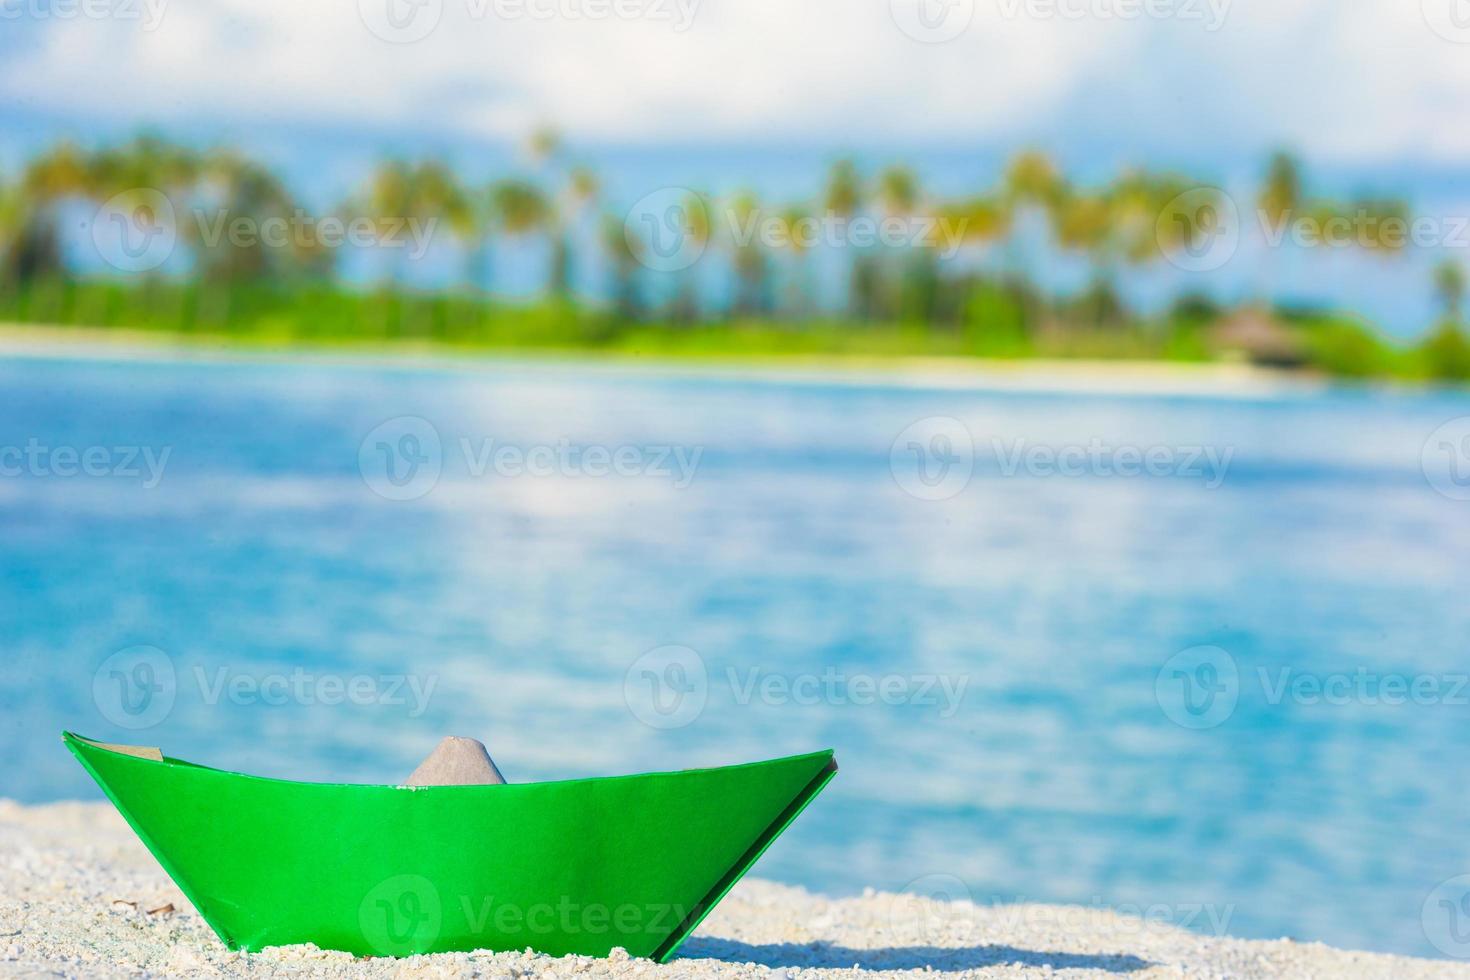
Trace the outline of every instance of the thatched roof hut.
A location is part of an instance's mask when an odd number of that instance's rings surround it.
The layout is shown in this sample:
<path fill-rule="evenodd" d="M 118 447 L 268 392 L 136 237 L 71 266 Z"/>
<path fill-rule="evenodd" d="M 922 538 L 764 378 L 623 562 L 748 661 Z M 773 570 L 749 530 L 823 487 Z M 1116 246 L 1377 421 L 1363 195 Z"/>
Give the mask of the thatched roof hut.
<path fill-rule="evenodd" d="M 1210 332 L 1210 343 L 1217 353 L 1229 357 L 1236 357 L 1257 365 L 1294 368 L 1305 365 L 1306 357 L 1303 343 L 1293 330 L 1260 306 L 1246 306 L 1223 318 Z"/>

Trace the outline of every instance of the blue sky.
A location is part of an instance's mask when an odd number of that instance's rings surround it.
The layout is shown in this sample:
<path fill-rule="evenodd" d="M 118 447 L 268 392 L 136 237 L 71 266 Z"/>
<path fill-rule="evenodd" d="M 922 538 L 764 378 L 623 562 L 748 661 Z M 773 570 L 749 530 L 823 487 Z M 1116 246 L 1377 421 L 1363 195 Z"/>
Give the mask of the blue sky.
<path fill-rule="evenodd" d="M 536 123 L 553 122 L 574 142 L 592 146 L 752 146 L 893 151 L 1048 143 L 1064 155 L 1155 161 L 1215 169 L 1287 144 L 1328 168 L 1451 168 L 1470 161 L 1470 134 L 1462 113 L 1470 92 L 1470 5 L 1463 0 L 1402 0 L 1392 3 L 1299 0 L 615 0 L 627 16 L 595 14 L 614 0 L 341 0 L 312 4 L 241 0 L 87 0 L 98 17 L 77 12 L 81 0 L 1 0 L 0 83 L 7 129 L 72 131 L 145 125 L 266 145 L 292 131 L 382 141 L 474 146 L 517 140 Z M 927 43 L 904 32 L 910 6 L 955 17 L 942 42 Z M 1465 44 L 1436 33 L 1432 8 L 1466 6 Z M 385 10 L 431 27 L 423 38 L 385 40 Z"/>
<path fill-rule="evenodd" d="M 1377 3 L 1336 0 L 328 0 L 311 4 L 241 0 L 0 0 L 0 164 L 11 170 L 32 150 L 64 135 L 92 143 L 148 127 L 192 142 L 237 144 L 281 167 L 309 203 L 330 204 L 357 184 L 380 153 L 443 153 L 476 178 L 522 166 L 516 149 L 530 128 L 545 123 L 561 129 L 572 152 L 600 168 L 611 199 L 633 200 L 651 187 L 680 182 L 719 192 L 745 185 L 776 196 L 812 194 L 828 160 L 848 152 L 872 163 L 906 160 L 940 193 L 983 186 L 1022 145 L 1048 148 L 1082 179 L 1102 179 L 1131 163 L 1165 167 L 1220 184 L 1249 182 L 1270 149 L 1292 147 L 1323 191 L 1397 193 L 1438 214 L 1470 213 L 1470 0 L 1399 0 Z"/>

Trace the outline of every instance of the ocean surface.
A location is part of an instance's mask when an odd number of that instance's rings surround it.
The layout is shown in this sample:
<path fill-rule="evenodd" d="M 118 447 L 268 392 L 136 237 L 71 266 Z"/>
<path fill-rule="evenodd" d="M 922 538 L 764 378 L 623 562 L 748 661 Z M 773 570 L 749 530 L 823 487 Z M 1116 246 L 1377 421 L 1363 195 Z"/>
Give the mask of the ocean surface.
<path fill-rule="evenodd" d="M 478 366 L 14 358 L 0 362 L 0 794 L 31 802 L 101 796 L 56 738 L 61 730 L 152 745 L 197 763 L 292 778 L 398 782 L 444 733 L 480 737 L 512 782 L 720 764 L 835 747 L 840 775 L 758 864 L 754 873 L 841 895 L 876 887 L 966 895 L 979 902 L 1056 901 L 1143 912 L 1190 928 L 1431 955 L 1468 954 L 1455 879 L 1470 870 L 1470 499 L 1470 399 L 1462 394 L 1290 388 L 1228 395 L 1122 395 L 965 388 L 949 383 L 660 371 L 507 361 Z"/>

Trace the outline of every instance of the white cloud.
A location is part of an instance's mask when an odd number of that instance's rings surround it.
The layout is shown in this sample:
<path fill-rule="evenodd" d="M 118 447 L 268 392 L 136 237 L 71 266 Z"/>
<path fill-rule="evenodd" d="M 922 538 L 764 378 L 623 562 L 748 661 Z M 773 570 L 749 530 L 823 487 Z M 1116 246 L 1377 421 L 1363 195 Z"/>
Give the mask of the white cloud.
<path fill-rule="evenodd" d="M 451 136 L 518 138 L 534 123 L 552 121 L 574 138 L 592 141 L 801 141 L 831 144 L 1005 140 L 1064 126 L 1114 133 L 1144 153 L 1190 141 L 1250 145 L 1290 142 L 1314 156 L 1351 160 L 1414 156 L 1450 161 L 1470 159 L 1470 131 L 1461 125 L 1470 90 L 1470 45 L 1453 43 L 1432 31 L 1418 3 L 1346 4 L 1327 0 L 1213 0 L 1225 20 L 1217 31 L 1205 27 L 1210 0 L 893 0 L 974 15 L 952 41 L 922 44 L 901 31 L 888 0 L 359 0 L 302 4 L 268 0 L 174 0 L 153 32 L 120 20 L 15 23 L 23 40 L 0 62 L 0 93 L 33 107 L 142 124 L 225 118 L 236 125 L 281 120 L 440 131 Z M 368 21 L 385 30 L 387 3 L 403 17 L 439 15 L 431 33 L 415 43 L 394 44 L 373 34 Z M 599 2 L 604 10 L 643 10 L 641 19 L 592 18 Z M 1137 8 L 1173 11 L 1168 17 L 1094 16 Z"/>

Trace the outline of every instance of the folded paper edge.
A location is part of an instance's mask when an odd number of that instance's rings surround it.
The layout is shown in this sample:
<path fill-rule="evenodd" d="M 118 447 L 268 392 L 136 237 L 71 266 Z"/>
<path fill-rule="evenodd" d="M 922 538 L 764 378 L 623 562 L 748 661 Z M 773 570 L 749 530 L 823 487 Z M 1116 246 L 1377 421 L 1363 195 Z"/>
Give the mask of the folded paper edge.
<path fill-rule="evenodd" d="M 105 742 L 74 735 L 75 740 L 116 753 L 157 762 L 163 762 L 165 757 L 158 747 Z"/>
<path fill-rule="evenodd" d="M 82 750 L 82 746 L 110 751 L 146 762 L 153 760 L 118 752 L 107 745 L 69 732 L 62 732 L 62 741 L 97 784 L 114 807 L 170 878 L 228 949 L 237 950 L 241 945 L 216 923 L 211 908 L 198 896 L 167 855 L 145 831 L 129 810 L 120 800 L 106 780 L 101 777 Z"/>
<path fill-rule="evenodd" d="M 194 763 L 175 757 L 164 755 L 161 764 L 167 766 L 177 766 L 250 780 L 306 786 L 331 786 L 358 789 L 396 790 L 408 792 L 480 790 L 481 786 L 409 786 L 391 783 L 349 783 L 326 780 L 300 780 L 266 776 Z M 502 784 L 506 789 L 549 784 L 587 783 L 613 780 L 636 779 L 652 776 L 665 776 L 762 766 L 778 762 L 790 762 L 823 756 L 831 757 L 832 749 L 753 761 L 681 769 L 657 770 L 609 775 Z M 69 731 L 62 731 L 62 742 L 70 740 L 112 752 L 105 744 Z"/>
<path fill-rule="evenodd" d="M 834 751 L 827 750 L 827 758 L 823 767 L 772 822 L 731 868 L 694 907 L 689 914 L 652 953 L 650 958 L 657 963 L 667 962 L 692 932 L 757 861 L 769 847 L 815 798 L 838 771 Z"/>

